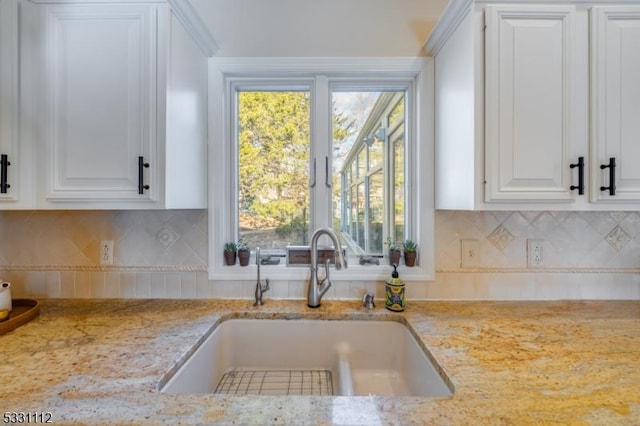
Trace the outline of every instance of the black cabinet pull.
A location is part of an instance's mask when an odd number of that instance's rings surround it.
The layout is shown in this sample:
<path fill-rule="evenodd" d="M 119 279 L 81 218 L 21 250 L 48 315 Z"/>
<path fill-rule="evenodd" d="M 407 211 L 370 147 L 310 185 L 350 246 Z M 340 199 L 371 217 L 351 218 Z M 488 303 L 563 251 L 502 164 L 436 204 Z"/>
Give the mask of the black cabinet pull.
<path fill-rule="evenodd" d="M 139 156 L 138 159 L 138 193 L 143 195 L 144 191 L 145 190 L 149 190 L 150 186 L 144 184 L 144 174 L 143 169 L 149 167 L 149 163 L 144 162 L 143 156 Z"/>
<path fill-rule="evenodd" d="M 578 163 L 570 164 L 571 169 L 578 167 L 578 186 L 572 185 L 570 186 L 570 190 L 578 189 L 578 194 L 583 196 L 584 192 L 584 157 L 578 157 Z"/>
<path fill-rule="evenodd" d="M 6 194 L 10 186 L 7 181 L 8 167 L 12 164 L 8 160 L 8 155 L 3 153 L 0 157 L 0 193 Z"/>
<path fill-rule="evenodd" d="M 609 186 L 601 186 L 600 189 L 602 192 L 608 190 L 610 196 L 614 196 L 616 191 L 615 180 L 615 174 L 616 162 L 614 157 L 610 157 L 608 165 L 600 165 L 600 169 L 605 170 L 603 169 L 609 168 Z"/>

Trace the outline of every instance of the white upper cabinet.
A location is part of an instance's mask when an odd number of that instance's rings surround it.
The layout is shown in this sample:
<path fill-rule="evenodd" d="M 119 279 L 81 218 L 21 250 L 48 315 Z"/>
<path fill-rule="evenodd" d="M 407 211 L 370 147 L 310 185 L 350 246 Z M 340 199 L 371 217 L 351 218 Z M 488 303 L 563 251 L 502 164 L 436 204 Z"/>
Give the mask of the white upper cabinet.
<path fill-rule="evenodd" d="M 0 209 L 31 208 L 35 205 L 35 195 L 32 176 L 34 169 L 29 142 L 20 142 L 19 137 L 20 132 L 19 125 L 19 45 L 18 0 L 0 0 Z"/>
<path fill-rule="evenodd" d="M 31 4 L 23 15 L 25 41 L 22 47 L 29 67 L 41 71 L 32 75 L 31 84 L 22 99 L 22 109 L 41 119 L 32 121 L 34 143 L 43 148 L 39 157 L 38 208 L 117 209 L 206 208 L 207 56 L 185 28 L 173 8 L 161 3 L 81 3 L 63 4 L 39 1 Z"/>
<path fill-rule="evenodd" d="M 637 7 L 598 7 L 580 2 L 541 4 L 514 1 L 510 3 L 453 0 L 427 42 L 426 50 L 435 57 L 436 163 L 436 209 L 520 210 L 597 210 L 612 209 L 633 210 L 640 208 L 640 137 L 640 82 L 640 26 Z M 609 186 L 609 161 L 615 157 L 615 196 L 599 189 Z"/>
<path fill-rule="evenodd" d="M 606 203 L 612 208 L 617 203 L 631 200 L 640 202 L 640 6 L 611 7 L 594 7 L 591 12 L 592 79 L 591 84 L 592 105 L 591 128 L 592 147 L 591 154 L 591 196 L 594 201 Z M 609 165 L 612 160 L 616 164 L 612 171 Z M 610 187 L 616 188 L 613 193 Z"/>
<path fill-rule="evenodd" d="M 45 80 L 45 146 L 47 151 L 45 168 L 46 197 L 50 201 L 64 200 L 153 202 L 158 199 L 158 161 L 155 105 L 157 75 L 155 66 L 156 58 L 157 8 L 146 5 L 54 5 L 45 8 Z M 138 167 L 138 158 L 142 158 L 142 166 Z M 145 169 L 144 164 L 155 165 Z"/>
<path fill-rule="evenodd" d="M 576 74 L 587 70 L 576 70 L 575 27 L 575 7 L 564 7 L 530 6 L 489 6 L 485 8 L 485 57 L 486 171 L 485 201 L 572 201 L 570 164 L 576 137 L 572 130 L 572 119 L 579 114 L 571 109 L 577 107 L 573 101 Z"/>

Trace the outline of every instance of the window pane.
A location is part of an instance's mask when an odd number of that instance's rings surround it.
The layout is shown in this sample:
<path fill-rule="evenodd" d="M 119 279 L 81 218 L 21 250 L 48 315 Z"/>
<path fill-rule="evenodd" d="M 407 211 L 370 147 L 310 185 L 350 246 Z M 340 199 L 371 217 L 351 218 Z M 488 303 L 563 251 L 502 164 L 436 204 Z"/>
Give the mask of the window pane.
<path fill-rule="evenodd" d="M 384 128 L 380 128 L 372 139 L 371 144 L 369 147 L 369 159 L 370 169 L 373 170 L 379 167 L 382 167 L 383 163 L 384 154 L 383 150 L 384 146 Z"/>
<path fill-rule="evenodd" d="M 405 166 L 404 161 L 405 131 L 405 90 L 373 91 L 344 91 L 332 92 L 333 118 L 333 173 L 346 177 L 343 182 L 352 188 L 349 193 L 352 197 L 352 217 L 334 220 L 336 232 L 345 229 L 351 230 L 342 234 L 344 242 L 352 252 L 359 253 L 381 254 L 385 252 L 384 242 L 389 237 L 399 242 L 404 240 L 405 224 Z M 334 189 L 333 202 L 349 203 L 339 187 Z M 345 212 L 345 209 L 333 209 L 337 212 Z"/>
<path fill-rule="evenodd" d="M 393 146 L 393 189 L 394 193 L 393 200 L 393 210 L 394 214 L 393 221 L 393 238 L 397 241 L 401 241 L 404 239 L 405 203 L 405 190 L 404 167 L 404 130 L 402 125 L 397 131 L 397 137 L 394 133 Z"/>
<path fill-rule="evenodd" d="M 383 244 L 384 195 L 383 189 L 384 183 L 382 170 L 369 177 L 369 189 L 368 194 L 369 198 L 368 207 L 369 211 L 368 230 L 368 241 L 367 252 L 372 253 L 378 253 L 382 252 Z"/>
<path fill-rule="evenodd" d="M 308 166 L 310 154 L 310 93 L 305 91 L 241 91 L 237 93 L 238 144 L 239 236 L 253 248 L 284 248 L 288 245 L 307 244 L 308 234 L 310 194 L 308 184 Z"/>
<path fill-rule="evenodd" d="M 356 242 L 359 246 L 364 248 L 365 224 L 365 186 L 363 181 L 362 183 L 358 184 L 357 189 L 357 234 Z"/>

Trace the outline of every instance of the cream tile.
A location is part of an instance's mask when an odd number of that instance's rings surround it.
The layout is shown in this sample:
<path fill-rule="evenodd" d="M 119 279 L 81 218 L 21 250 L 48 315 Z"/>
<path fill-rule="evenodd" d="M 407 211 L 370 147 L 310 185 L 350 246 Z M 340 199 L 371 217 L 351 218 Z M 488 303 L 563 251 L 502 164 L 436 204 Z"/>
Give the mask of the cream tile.
<path fill-rule="evenodd" d="M 76 273 L 71 271 L 61 271 L 60 274 L 60 298 L 72 298 L 76 297 L 75 284 L 75 277 Z"/>
<path fill-rule="evenodd" d="M 167 298 L 167 289 L 166 280 L 167 274 L 159 272 L 148 273 L 150 285 L 149 290 L 149 297 L 154 298 Z"/>
<path fill-rule="evenodd" d="M 231 281 L 227 283 L 227 297 L 232 298 L 241 298 L 245 297 L 244 285 L 244 281 Z"/>
<path fill-rule="evenodd" d="M 91 272 L 90 275 L 91 286 L 90 293 L 92 298 L 105 298 L 105 272 Z"/>
<path fill-rule="evenodd" d="M 180 297 L 184 299 L 191 299 L 196 298 L 197 294 L 196 276 L 196 272 L 183 272 L 180 274 L 181 288 L 181 292 Z"/>
<path fill-rule="evenodd" d="M 226 281 L 211 281 L 210 289 L 209 294 L 210 292 L 210 297 L 217 298 L 228 298 L 228 286 Z M 198 288 L 198 297 L 202 298 L 202 294 Z M 209 290 L 208 286 L 205 290 Z"/>
<path fill-rule="evenodd" d="M 289 295 L 289 299 L 306 299 L 306 284 L 302 282 L 298 281 L 288 281 Z"/>
<path fill-rule="evenodd" d="M 122 272 L 120 275 L 120 283 L 121 297 L 126 298 L 136 298 L 136 283 L 137 281 L 135 272 Z"/>
<path fill-rule="evenodd" d="M 119 272 L 109 271 L 111 272 L 105 272 L 105 294 L 104 292 L 106 298 L 117 298 L 121 297 L 121 273 Z"/>
<path fill-rule="evenodd" d="M 26 294 L 31 297 L 37 298 L 46 296 L 46 292 L 45 273 L 38 271 L 36 272 L 27 272 L 24 283 L 24 289 Z"/>
<path fill-rule="evenodd" d="M 79 298 L 91 298 L 91 272 L 79 271 L 75 273 L 75 293 L 74 297 Z"/>
<path fill-rule="evenodd" d="M 58 271 L 45 271 L 45 277 L 46 297 L 51 298 L 59 298 L 61 293 L 61 289 L 60 272 Z"/>
<path fill-rule="evenodd" d="M 136 272 L 135 277 L 136 277 L 135 286 L 135 298 L 148 298 L 152 297 L 151 286 L 151 275 L 153 274 L 141 272 Z"/>
<path fill-rule="evenodd" d="M 214 283 L 208 280 L 207 272 L 196 272 L 196 293 L 198 298 L 209 298 L 214 297 L 213 295 Z"/>
<path fill-rule="evenodd" d="M 172 272 L 163 274 L 166 287 L 166 297 L 172 299 L 178 299 L 182 297 L 181 277 L 179 272 Z"/>

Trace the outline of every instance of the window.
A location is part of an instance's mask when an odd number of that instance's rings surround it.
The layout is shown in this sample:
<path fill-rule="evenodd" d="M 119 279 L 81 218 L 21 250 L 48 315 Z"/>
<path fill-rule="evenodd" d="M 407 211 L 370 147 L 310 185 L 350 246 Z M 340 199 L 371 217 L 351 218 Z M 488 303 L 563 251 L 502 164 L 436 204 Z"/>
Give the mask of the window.
<path fill-rule="evenodd" d="M 400 242 L 408 238 L 404 233 L 406 219 L 404 202 L 405 198 L 404 174 L 405 116 L 406 88 L 379 92 L 333 92 L 334 125 L 348 118 L 349 125 L 353 125 L 357 130 L 351 137 L 340 137 L 341 132 L 333 132 L 334 171 L 339 175 L 340 185 L 336 185 L 333 200 L 338 207 L 334 215 L 334 229 L 354 254 L 384 255 L 384 243 L 388 238 Z"/>
<path fill-rule="evenodd" d="M 310 189 L 308 183 L 308 167 L 311 143 L 310 134 L 310 120 L 311 114 L 309 90 L 274 89 L 266 84 L 259 90 L 241 85 L 234 85 L 236 103 L 234 108 L 236 125 L 234 142 L 238 147 L 238 237 L 252 247 L 262 247 L 264 253 L 283 255 L 288 245 L 307 245 L 310 213 Z"/>
<path fill-rule="evenodd" d="M 320 227 L 332 227 L 340 237 L 349 257 L 349 269 L 332 274 L 332 279 L 379 279 L 388 276 L 385 241 L 390 238 L 400 242 L 406 239 L 419 240 L 420 267 L 405 269 L 403 278 L 429 279 L 433 272 L 433 160 L 426 78 L 427 60 L 334 60 L 329 64 L 319 60 L 214 59 L 210 79 L 210 107 L 210 279 L 251 279 L 255 273 L 251 268 L 222 267 L 222 248 L 225 242 L 241 239 L 275 258 L 284 257 L 288 246 L 307 245 L 314 230 Z M 278 266 L 267 266 L 269 277 L 276 279 L 305 278 L 307 268 L 286 268 L 284 258 Z M 360 266 L 357 258 L 363 254 L 380 257 L 380 266 Z"/>

